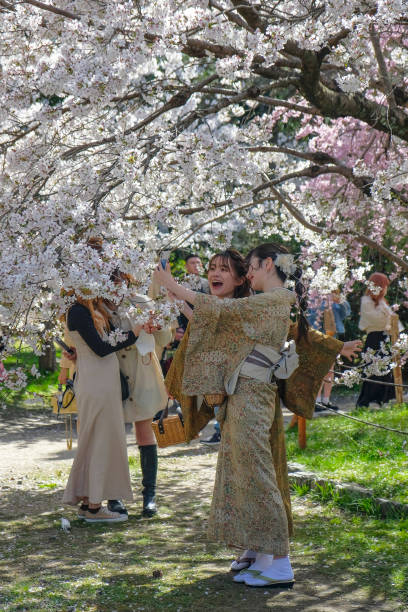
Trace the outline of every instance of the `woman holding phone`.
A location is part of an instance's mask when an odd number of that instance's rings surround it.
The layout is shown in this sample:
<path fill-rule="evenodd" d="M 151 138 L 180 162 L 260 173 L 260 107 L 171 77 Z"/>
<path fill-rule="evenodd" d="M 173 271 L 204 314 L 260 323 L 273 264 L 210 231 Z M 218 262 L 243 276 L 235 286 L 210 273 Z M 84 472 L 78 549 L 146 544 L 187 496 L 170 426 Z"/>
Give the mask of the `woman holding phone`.
<path fill-rule="evenodd" d="M 278 397 L 270 395 L 269 385 L 248 394 L 243 393 L 246 384 L 258 384 L 239 376 L 236 390 L 228 398 L 221 445 L 209 527 L 211 539 L 221 540 L 244 551 L 232 564 L 230 569 L 243 571 L 233 579 L 254 586 L 265 586 L 278 583 L 291 584 L 293 577 L 288 557 L 278 554 L 287 544 L 287 536 L 281 531 L 282 543 L 271 542 L 270 534 L 264 535 L 271 523 L 270 513 L 279 515 L 279 523 L 287 533 L 292 531 L 292 521 L 282 413 Z M 219 298 L 220 317 L 215 303 L 210 304 L 211 315 L 206 318 L 205 310 L 208 306 L 196 308 L 193 319 L 177 351 L 165 382 L 169 392 L 180 401 L 184 417 L 187 441 L 192 440 L 214 415 L 213 410 L 196 399 L 205 392 L 223 392 L 225 373 L 240 350 L 240 326 L 245 325 L 242 335 L 243 342 L 259 332 L 263 340 L 269 336 L 265 326 L 276 327 L 276 318 L 280 319 L 288 306 L 279 304 L 279 295 L 274 296 L 276 316 L 254 316 L 259 305 L 254 305 L 254 313 L 249 312 L 252 298 L 239 300 L 250 293 L 249 280 L 254 289 L 264 288 L 269 274 L 272 281 L 270 257 L 276 264 L 276 287 L 282 298 L 286 298 L 283 282 L 286 275 L 278 267 L 280 252 L 285 265 L 286 249 L 278 245 L 267 245 L 251 252 L 249 256 L 250 269 L 238 252 L 230 250 L 214 255 L 208 267 L 208 279 L 211 293 Z M 350 359 L 357 354 L 359 341 L 343 343 L 312 330 L 306 331 L 304 320 L 300 325 L 304 330 L 299 337 L 297 324 L 290 324 L 290 337 L 295 338 L 300 351 L 301 365 L 295 372 L 296 380 L 286 387 L 285 398 L 292 407 L 295 392 L 295 413 L 299 406 L 312 417 L 317 391 L 335 356 L 340 353 Z M 297 288 L 300 304 L 304 308 L 303 290 L 296 278 Z M 265 476 L 259 474 L 254 464 L 257 457 L 262 463 Z M 160 273 L 161 283 L 173 290 L 174 284 Z M 223 303 L 232 316 L 222 316 Z M 224 337 L 230 329 L 233 335 L 232 342 Z M 207 364 L 202 372 L 196 371 L 199 363 Z M 275 557 L 263 552 L 268 547 L 275 552 Z M 236 298 L 236 311 L 230 298 Z M 197 393 L 193 394 L 189 388 L 193 385 Z M 271 532 L 279 533 L 278 524 Z M 223 352 L 227 360 L 219 360 Z M 198 385 L 208 385 L 199 391 Z M 271 494 L 276 501 L 270 504 Z M 193 333 L 192 344 L 188 343 Z"/>
<path fill-rule="evenodd" d="M 63 503 L 70 505 L 82 504 L 78 512 L 78 517 L 90 523 L 103 522 L 118 522 L 127 520 L 127 513 L 113 512 L 102 506 L 102 501 L 112 499 L 133 499 L 130 481 L 120 384 L 119 365 L 115 352 L 134 344 L 142 326 L 125 333 L 126 338 L 113 346 L 104 337 L 113 330 L 101 298 L 87 300 L 77 296 L 76 301 L 66 314 L 66 323 L 72 343 L 76 351 L 77 360 L 76 365 L 75 390 L 79 417 L 81 422 L 77 450 L 63 497 Z"/>
<path fill-rule="evenodd" d="M 277 482 L 269 436 L 274 421 L 276 385 L 268 381 L 271 372 L 267 369 L 261 373 L 262 380 L 248 375 L 241 375 L 239 368 L 248 362 L 248 372 L 252 371 L 250 361 L 254 349 L 267 360 L 276 351 L 281 352 L 289 331 L 290 311 L 296 300 L 295 293 L 284 287 L 284 280 L 278 272 L 278 253 L 286 254 L 287 250 L 277 245 L 264 245 L 250 253 L 248 277 L 254 290 L 261 294 L 235 299 L 223 299 L 194 292 L 179 285 L 172 277 L 169 266 L 164 271 L 161 266 L 155 272 L 156 279 L 177 297 L 194 305 L 186 357 L 189 367 L 184 373 L 183 387 L 186 395 L 201 395 L 223 393 L 229 388 L 217 465 L 216 479 L 209 521 L 209 533 L 211 538 L 237 547 L 255 556 L 255 561 L 247 573 L 234 577 L 250 586 L 289 585 L 293 584 L 293 573 L 289 559 L 289 530 L 285 506 Z M 308 327 L 301 308 L 300 313 L 300 334 L 306 333 Z M 298 279 L 296 287 L 299 299 L 303 299 L 303 287 Z M 213 284 L 221 288 L 222 280 Z"/>

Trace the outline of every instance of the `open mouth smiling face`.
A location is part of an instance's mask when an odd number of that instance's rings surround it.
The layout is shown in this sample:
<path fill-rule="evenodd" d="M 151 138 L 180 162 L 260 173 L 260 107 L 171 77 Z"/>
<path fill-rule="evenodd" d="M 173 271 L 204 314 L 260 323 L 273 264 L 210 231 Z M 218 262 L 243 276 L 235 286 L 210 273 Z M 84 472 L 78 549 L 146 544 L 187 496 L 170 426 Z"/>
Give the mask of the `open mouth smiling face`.
<path fill-rule="evenodd" d="M 213 280 L 211 283 L 211 287 L 216 290 L 222 288 L 223 286 L 223 282 L 219 280 Z"/>
<path fill-rule="evenodd" d="M 229 263 L 228 259 L 217 255 L 212 261 L 211 259 L 208 269 L 208 280 L 211 294 L 221 298 L 229 297 L 233 297 L 235 288 L 239 283 L 235 277 Z"/>

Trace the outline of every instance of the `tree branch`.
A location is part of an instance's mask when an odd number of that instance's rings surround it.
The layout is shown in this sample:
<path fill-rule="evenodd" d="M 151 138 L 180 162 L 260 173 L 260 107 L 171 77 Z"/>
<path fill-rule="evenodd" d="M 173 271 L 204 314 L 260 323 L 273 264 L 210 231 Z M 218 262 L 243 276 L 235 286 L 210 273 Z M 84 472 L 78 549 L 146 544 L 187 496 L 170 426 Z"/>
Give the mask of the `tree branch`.
<path fill-rule="evenodd" d="M 305 98 L 326 116 L 331 118 L 346 117 L 351 117 L 358 119 L 380 131 L 387 133 L 392 133 L 406 142 L 408 141 L 408 115 L 401 109 L 388 107 L 377 103 L 367 98 L 362 93 L 348 94 L 341 91 L 332 91 L 320 81 L 320 61 L 317 53 L 310 51 L 304 51 L 302 65 L 302 71 L 299 80 L 301 91 Z"/>
<path fill-rule="evenodd" d="M 380 74 L 383 84 L 388 102 L 390 108 L 396 108 L 396 100 L 393 91 L 392 83 L 389 74 L 385 61 L 381 47 L 380 41 L 374 25 L 370 24 L 369 28 L 370 34 L 370 38 L 373 46 L 379 69 Z"/>
<path fill-rule="evenodd" d="M 188 38 L 186 43 L 182 49 L 183 52 L 190 56 L 200 58 L 207 57 L 209 52 L 216 56 L 218 58 L 223 58 L 237 55 L 241 57 L 244 57 L 244 52 L 237 49 L 229 45 L 223 45 L 214 43 L 200 39 L 194 38 Z"/>
<path fill-rule="evenodd" d="M 339 32 L 335 35 L 329 39 L 327 45 L 320 50 L 319 55 L 318 53 L 320 62 L 322 62 L 327 55 L 331 53 L 332 49 L 338 45 L 341 41 L 349 35 L 350 29 L 344 28 Z"/>
<path fill-rule="evenodd" d="M 25 0 L 21 3 L 29 4 L 35 6 L 39 8 L 53 13 L 59 15 L 75 20 L 80 20 L 80 17 L 69 11 L 55 7 L 52 5 L 46 4 L 37 0 Z"/>
<path fill-rule="evenodd" d="M 175 108 L 184 105 L 192 94 L 198 91 L 203 87 L 218 78 L 218 75 L 212 75 L 193 87 L 186 87 L 175 94 L 168 102 L 134 126 L 124 131 L 125 136 L 135 132 L 147 125 L 164 113 Z M 61 155 L 61 159 L 66 160 L 89 148 L 97 147 L 114 142 L 117 136 L 113 136 L 96 141 L 85 143 L 71 148 Z"/>
<path fill-rule="evenodd" d="M 238 13 L 243 17 L 248 24 L 254 31 L 257 29 L 264 31 L 265 27 L 265 23 L 264 23 L 255 7 L 245 0 L 232 0 L 232 4 L 236 7 Z"/>
<path fill-rule="evenodd" d="M 399 266 L 404 270 L 408 272 L 408 262 L 404 260 L 382 245 L 368 237 L 364 235 L 356 233 L 350 230 L 340 232 L 333 230 L 328 231 L 321 227 L 309 222 L 299 210 L 294 206 L 292 202 L 282 196 L 282 195 L 277 189 L 272 186 L 269 187 L 271 191 L 279 202 L 283 205 L 300 224 L 314 232 L 321 235 L 325 234 L 337 236 L 341 237 L 345 234 L 352 235 L 355 239 L 379 252 Z"/>
<path fill-rule="evenodd" d="M 235 13 L 237 6 L 232 9 L 223 9 L 223 7 L 213 0 L 209 0 L 209 6 L 217 9 L 221 14 L 226 16 L 228 20 L 245 29 L 254 34 L 254 29 L 238 14 Z"/>
<path fill-rule="evenodd" d="M 331 89 L 320 80 L 321 63 L 323 59 L 338 42 L 347 36 L 349 31 L 345 29 L 330 39 L 328 45 L 319 52 L 309 51 L 302 49 L 293 41 L 288 41 L 284 47 L 284 52 L 301 59 L 301 70 L 298 79 L 300 92 L 321 114 L 332 118 L 351 117 L 358 119 L 380 131 L 393 134 L 408 142 L 408 116 L 403 109 L 388 107 L 369 99 L 360 93 L 348 94 L 338 90 Z M 195 38 L 189 38 L 183 50 L 186 54 L 201 58 L 206 56 L 208 52 L 219 58 L 235 56 L 244 57 L 244 52 L 229 45 L 221 45 Z M 288 77 L 288 73 L 274 65 L 270 66 L 263 66 L 265 58 L 259 55 L 254 58 L 251 69 L 255 73 L 266 78 L 274 79 Z"/>
<path fill-rule="evenodd" d="M 237 92 L 234 96 L 222 99 L 216 104 L 209 106 L 206 108 L 198 108 L 191 112 L 177 123 L 172 130 L 172 135 L 171 140 L 175 138 L 180 133 L 190 127 L 194 122 L 216 113 L 226 107 L 248 99 L 257 99 L 257 98 L 261 92 L 260 88 L 255 86 L 251 86 L 241 92 Z M 160 150 L 155 146 L 149 154 L 148 154 L 143 162 L 143 166 L 147 168 L 150 161 L 156 154 Z M 264 89 L 269 88 L 266 85 Z"/>
<path fill-rule="evenodd" d="M 315 163 L 320 164 L 332 163 L 333 164 L 339 164 L 340 162 L 335 158 L 323 152 L 307 152 L 299 151 L 287 147 L 271 146 L 254 146 L 252 147 L 248 147 L 247 150 L 253 152 L 271 152 L 282 153 L 315 162 Z"/>
<path fill-rule="evenodd" d="M 2 7 L 7 10 L 15 12 L 15 7 L 11 4 L 5 0 L 0 0 L 0 7 Z"/>
<path fill-rule="evenodd" d="M 256 99 L 265 105 L 274 107 L 278 106 L 291 109 L 291 110 L 295 110 L 300 112 L 312 115 L 317 115 L 321 116 L 321 112 L 318 109 L 304 106 L 289 102 L 285 100 L 277 99 L 272 98 L 264 96 L 260 96 Z"/>

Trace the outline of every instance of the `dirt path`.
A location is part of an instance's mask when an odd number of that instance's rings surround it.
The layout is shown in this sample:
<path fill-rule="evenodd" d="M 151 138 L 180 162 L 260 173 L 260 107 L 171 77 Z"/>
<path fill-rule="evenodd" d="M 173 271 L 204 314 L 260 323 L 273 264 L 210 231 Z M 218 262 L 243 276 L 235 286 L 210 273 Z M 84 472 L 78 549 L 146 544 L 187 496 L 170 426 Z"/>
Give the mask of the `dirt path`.
<path fill-rule="evenodd" d="M 38 413 L 34 410 L 26 416 L 11 417 L 0 422 L 0 484 L 2 478 L 11 475 L 17 478 L 38 471 L 58 470 L 71 464 L 76 449 L 76 434 L 74 425 L 74 436 L 73 447 L 71 451 L 67 450 L 64 421 L 51 414 Z M 127 425 L 127 441 L 129 454 L 135 453 L 136 449 L 134 436 L 130 425 Z M 354 407 L 354 402 L 348 399 L 339 401 L 342 410 L 348 411 Z M 211 424 L 202 432 L 201 437 L 211 436 L 213 428 Z M 284 417 L 286 424 L 291 420 L 292 413 L 284 409 Z M 325 413 L 319 413 L 316 418 L 324 418 L 331 415 Z"/>
<path fill-rule="evenodd" d="M 58 512 L 70 517 L 72 512 L 61 508 L 60 503 L 63 486 L 76 449 L 66 450 L 64 424 L 49 415 L 33 415 L 3 420 L 0 426 L 0 483 L 2 491 L 0 509 L 0 517 L 8 526 L 3 533 L 3 544 L 10 537 L 20 543 L 21 551 L 1 565 L 4 554 L 0 554 L 0 574 L 3 585 L 22 584 L 21 607 L 17 603 L 0 605 L 0 610 L 47 610 L 126 611 L 167 609 L 177 612 L 217 610 L 248 612 L 255 610 L 270 610 L 292 612 L 372 612 L 404 611 L 404 607 L 394 601 L 385 601 L 375 588 L 367 587 L 369 567 L 351 568 L 355 563 L 350 555 L 349 565 L 342 559 L 330 566 L 320 545 L 312 541 L 322 531 L 329 538 L 337 538 L 344 529 L 332 521 L 332 516 L 308 500 L 294 498 L 294 509 L 296 524 L 300 538 L 294 543 L 292 558 L 298 584 L 293 591 L 250 590 L 233 586 L 227 570 L 232 552 L 215 545 L 207 547 L 204 528 L 211 492 L 217 453 L 216 449 L 205 447 L 197 440 L 191 444 L 160 450 L 159 498 L 161 502 L 159 522 L 141 525 L 138 515 L 140 499 L 129 505 L 131 515 L 124 540 L 117 531 L 106 529 L 106 535 L 84 530 L 74 522 L 72 533 L 61 548 Z M 88 556 L 97 557 L 101 574 L 110 576 L 107 588 L 123 599 L 122 604 L 104 602 L 105 580 L 88 602 L 85 590 L 79 605 L 68 606 L 66 588 L 58 595 L 59 582 L 53 582 L 56 569 L 63 570 L 66 583 L 78 581 L 79 565 L 85 572 Z M 165 588 L 152 581 L 140 566 L 140 556 L 133 561 L 134 550 L 138 550 L 140 540 L 155 553 L 146 561 L 151 569 L 159 558 L 176 586 Z M 117 590 L 131 570 L 132 577 L 126 588 L 126 593 L 137 583 L 155 592 L 161 603 L 127 603 Z M 57 603 L 44 604 L 41 593 L 43 589 L 52 590 Z M 129 456 L 137 454 L 133 433 L 130 429 L 127 435 Z M 135 491 L 141 488 L 137 467 L 132 476 Z M 189 568 L 180 584 L 180 573 L 184 557 Z M 18 600 L 15 586 L 6 591 Z M 35 593 L 30 605 L 27 592 Z M 202 557 L 197 552 L 197 546 L 203 547 Z M 210 425 L 204 435 L 213 433 Z M 95 567 L 91 573 L 95 580 Z M 50 515 L 54 522 L 49 524 Z"/>

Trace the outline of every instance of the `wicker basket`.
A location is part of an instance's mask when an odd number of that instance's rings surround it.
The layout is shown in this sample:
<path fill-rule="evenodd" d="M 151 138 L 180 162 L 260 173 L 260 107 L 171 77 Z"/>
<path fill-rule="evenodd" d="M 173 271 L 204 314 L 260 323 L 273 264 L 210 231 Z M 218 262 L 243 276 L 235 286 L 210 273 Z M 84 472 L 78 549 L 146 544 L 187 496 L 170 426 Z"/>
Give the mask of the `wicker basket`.
<path fill-rule="evenodd" d="M 206 394 L 204 395 L 204 399 L 207 405 L 212 408 L 216 406 L 221 406 L 226 398 L 226 394 L 222 393 L 217 393 L 215 394 Z"/>
<path fill-rule="evenodd" d="M 168 407 L 163 412 L 159 420 L 152 422 L 152 427 L 157 441 L 157 445 L 161 448 L 186 442 L 183 419 L 181 415 L 172 415 L 168 416 Z"/>

